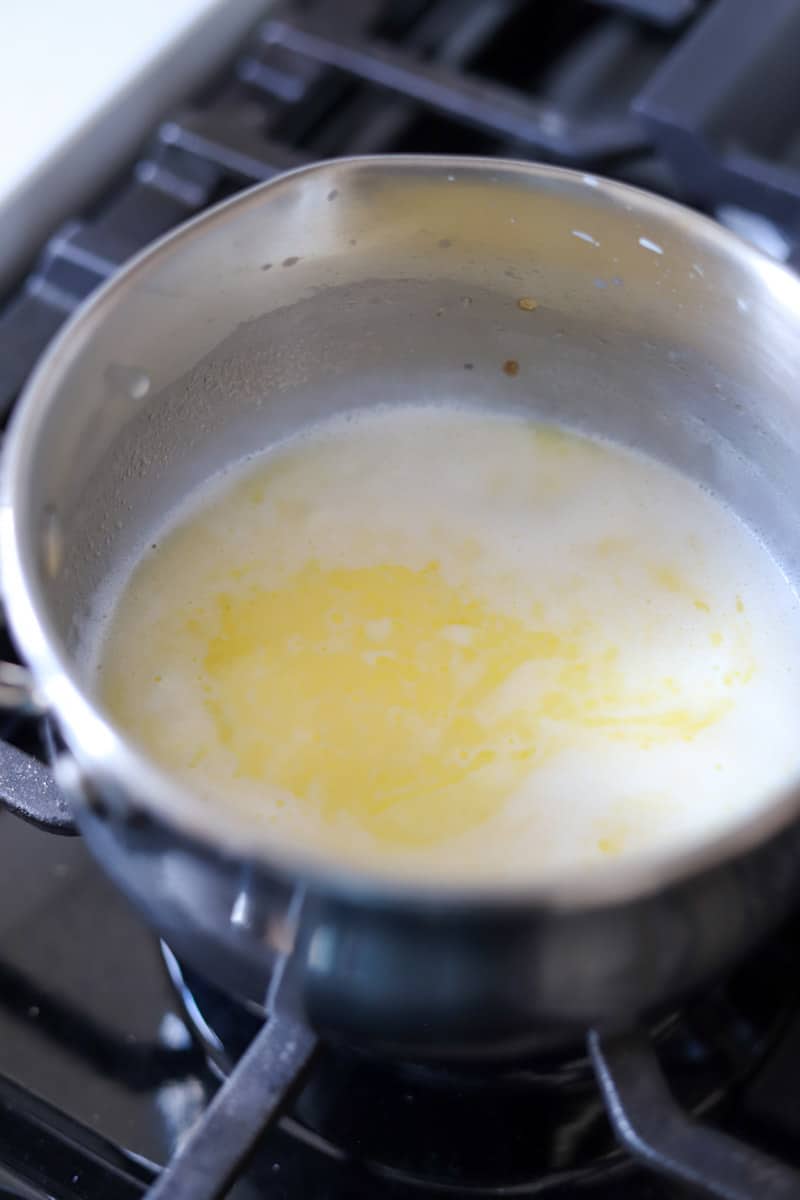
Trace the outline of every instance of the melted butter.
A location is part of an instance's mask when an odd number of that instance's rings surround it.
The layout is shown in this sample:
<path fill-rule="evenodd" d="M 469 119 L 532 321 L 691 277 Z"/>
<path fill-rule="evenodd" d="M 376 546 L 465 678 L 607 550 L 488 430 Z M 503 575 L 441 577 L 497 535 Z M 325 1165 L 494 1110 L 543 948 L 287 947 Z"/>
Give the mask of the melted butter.
<path fill-rule="evenodd" d="M 537 863 L 576 857 L 613 857 L 702 823 L 698 803 L 717 819 L 746 802 L 730 783 L 744 720 L 756 719 L 762 681 L 775 695 L 776 665 L 753 626 L 750 572 L 735 568 L 744 533 L 691 484 L 646 461 L 563 432 L 455 411 L 432 420 L 421 454 L 416 416 L 378 415 L 349 430 L 310 438 L 263 462 L 175 526 L 137 569 L 119 604 L 100 662 L 101 694 L 111 713 L 157 758 L 212 797 L 307 842 L 361 859 L 437 863 L 444 869 L 536 870 Z M 789 764 L 789 731 L 769 741 L 773 773 Z M 652 521 L 667 504 L 672 532 L 654 536 Z M 745 564 L 766 559 L 754 543 L 746 543 Z M 743 778 L 750 779 L 759 753 L 749 751 Z M 458 462 L 471 451 L 476 456 L 466 473 Z M 685 796 L 684 775 L 698 790 Z"/>
<path fill-rule="evenodd" d="M 328 822 L 345 814 L 381 841 L 412 846 L 439 842 L 487 820 L 516 786 L 553 752 L 579 746 L 582 731 L 601 728 L 614 738 L 649 742 L 692 738 L 723 716 L 731 700 L 678 705 L 670 687 L 645 688 L 619 671 L 618 652 L 589 621 L 556 630 L 503 615 L 446 582 L 436 561 L 418 570 L 392 564 L 326 569 L 312 561 L 276 589 L 241 587 L 218 592 L 204 612 L 186 617 L 186 628 L 203 669 L 205 702 L 221 745 L 232 751 L 236 775 L 282 788 L 315 807 Z M 532 682 L 508 702 L 499 693 L 518 672 L 531 670 L 547 664 L 547 684 Z"/>

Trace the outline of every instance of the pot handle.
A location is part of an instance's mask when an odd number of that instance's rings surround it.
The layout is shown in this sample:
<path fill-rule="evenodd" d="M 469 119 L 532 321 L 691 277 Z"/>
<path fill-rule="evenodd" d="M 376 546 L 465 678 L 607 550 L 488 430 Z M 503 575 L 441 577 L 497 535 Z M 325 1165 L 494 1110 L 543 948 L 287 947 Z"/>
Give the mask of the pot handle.
<path fill-rule="evenodd" d="M 588 1049 L 616 1138 L 632 1156 L 659 1174 L 694 1187 L 699 1193 L 722 1200 L 796 1200 L 800 1193 L 800 1173 L 786 1165 L 724 1133 L 708 1128 L 686 1116 L 671 1096 L 649 1040 L 637 1030 L 618 1035 L 607 1036 L 591 1031 L 588 1040 Z"/>
<path fill-rule="evenodd" d="M 0 806 L 24 820 L 48 831 L 63 835 L 74 835 L 78 833 L 67 798 L 56 782 L 53 772 L 35 758 L 7 742 L 0 739 Z M 23 666 L 10 662 L 0 662 L 0 710 L 28 717 L 44 717 L 47 710 L 43 700 L 38 694 L 30 672 Z"/>

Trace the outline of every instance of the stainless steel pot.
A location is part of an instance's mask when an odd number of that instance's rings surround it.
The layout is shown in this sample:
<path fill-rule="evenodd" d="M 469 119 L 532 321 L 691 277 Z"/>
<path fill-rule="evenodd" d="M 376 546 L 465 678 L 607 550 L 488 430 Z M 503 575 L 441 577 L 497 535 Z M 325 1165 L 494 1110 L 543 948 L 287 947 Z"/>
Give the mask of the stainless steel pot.
<path fill-rule="evenodd" d="M 524 889 L 396 884 L 343 870 L 267 840 L 222 807 L 211 807 L 164 775 L 116 730 L 94 700 L 81 651 L 102 583 L 135 555 L 165 511 L 219 466 L 337 409 L 455 395 L 473 404 L 554 417 L 642 448 L 702 480 L 759 530 L 794 582 L 800 575 L 800 425 L 797 390 L 800 337 L 800 281 L 714 224 L 673 204 L 629 188 L 568 171 L 512 162 L 404 157 L 342 161 L 300 170 L 238 197 L 164 239 L 125 269 L 76 316 L 43 361 L 15 415 L 5 453 L 1 514 L 3 589 L 12 630 L 30 667 L 34 697 L 54 715 L 68 748 L 57 767 L 83 834 L 104 865 L 182 957 L 216 981 L 262 1005 L 275 957 L 285 956 L 289 1006 L 320 1031 L 386 1051 L 430 1055 L 514 1053 L 586 1030 L 622 1026 L 720 971 L 770 928 L 800 892 L 800 787 L 790 778 L 782 796 L 734 832 L 690 852 L 567 876 L 554 886 Z M 524 295 L 538 300 L 534 319 L 517 306 Z"/>

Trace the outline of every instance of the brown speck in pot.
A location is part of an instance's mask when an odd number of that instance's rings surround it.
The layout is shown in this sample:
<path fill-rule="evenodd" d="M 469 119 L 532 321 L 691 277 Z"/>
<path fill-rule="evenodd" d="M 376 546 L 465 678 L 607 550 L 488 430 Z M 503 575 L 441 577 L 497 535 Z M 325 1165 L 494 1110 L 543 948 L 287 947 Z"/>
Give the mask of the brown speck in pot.
<path fill-rule="evenodd" d="M 538 308 L 538 301 L 530 297 L 523 297 L 518 300 L 518 307 L 522 310 L 528 312 L 533 311 Z"/>
<path fill-rule="evenodd" d="M 517 377 L 520 368 L 517 360 L 509 359 L 503 363 L 502 369 L 505 374 L 510 377 Z"/>
<path fill-rule="evenodd" d="M 474 368 L 474 364 L 470 362 L 464 362 L 463 366 L 465 370 L 473 370 Z"/>
<path fill-rule="evenodd" d="M 283 260 L 282 267 L 291 267 L 297 264 L 300 260 L 300 256 L 291 256 Z"/>
<path fill-rule="evenodd" d="M 435 316 L 440 317 L 444 315 L 444 308 L 437 308 Z"/>
<path fill-rule="evenodd" d="M 349 245 L 354 246 L 357 244 L 357 239 L 353 238 L 352 238 L 350 239 L 349 240 Z"/>
<path fill-rule="evenodd" d="M 266 271 L 272 268 L 273 264 L 270 262 L 269 262 L 262 264 L 261 270 Z"/>
<path fill-rule="evenodd" d="M 439 247 L 445 249 L 452 247 L 452 240 L 447 238 L 443 238 L 438 241 Z"/>
<path fill-rule="evenodd" d="M 335 200 L 339 193 L 337 189 L 332 189 L 327 195 L 327 201 L 331 201 Z"/>

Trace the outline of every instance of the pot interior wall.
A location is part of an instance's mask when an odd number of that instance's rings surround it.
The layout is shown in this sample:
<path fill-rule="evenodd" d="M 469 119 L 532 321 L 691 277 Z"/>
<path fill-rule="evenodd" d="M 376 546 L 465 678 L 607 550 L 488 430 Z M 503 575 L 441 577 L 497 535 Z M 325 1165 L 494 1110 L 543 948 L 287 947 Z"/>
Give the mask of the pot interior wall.
<path fill-rule="evenodd" d="M 211 473 L 331 413 L 364 405 L 452 401 L 532 414 L 640 447 L 707 484 L 758 530 L 793 580 L 800 578 L 800 426 L 795 389 L 800 285 L 705 224 L 629 189 L 589 186 L 576 175 L 537 176 L 512 167 L 467 165 L 453 177 L 434 161 L 415 169 L 359 163 L 289 178 L 214 216 L 120 280 L 74 338 L 75 349 L 37 432 L 35 469 L 28 471 L 26 519 L 39 550 L 38 581 L 57 631 L 75 655 L 84 654 L 101 611 L 93 600 L 104 581 L 121 576 L 176 503 Z M 55 571 L 47 548 L 54 519 L 64 548 Z M 519 365 L 516 375 L 503 370 L 510 359 Z"/>

